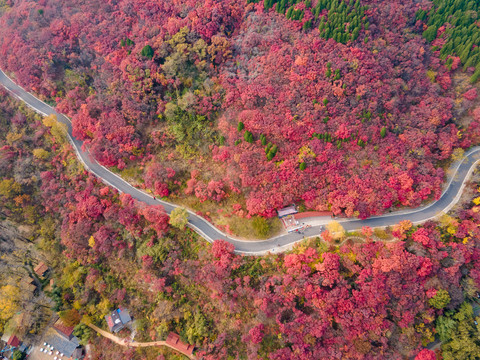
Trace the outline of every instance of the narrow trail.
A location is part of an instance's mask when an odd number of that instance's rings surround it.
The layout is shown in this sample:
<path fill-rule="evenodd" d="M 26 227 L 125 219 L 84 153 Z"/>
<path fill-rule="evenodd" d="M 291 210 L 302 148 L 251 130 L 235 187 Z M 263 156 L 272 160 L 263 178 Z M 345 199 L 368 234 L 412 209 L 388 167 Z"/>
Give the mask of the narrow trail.
<path fill-rule="evenodd" d="M 467 151 L 462 159 L 452 164 L 448 171 L 447 185 L 440 198 L 425 206 L 416 209 L 404 210 L 364 219 L 336 219 L 346 231 L 360 230 L 364 225 L 373 228 L 382 228 L 393 225 L 405 220 L 409 220 L 416 225 L 436 218 L 440 213 L 445 213 L 455 205 L 459 200 L 466 182 L 480 160 L 480 146 L 476 146 Z M 10 79 L 4 72 L 0 70 L 0 84 L 12 95 L 43 116 L 56 115 L 58 121 L 66 125 L 67 129 L 67 136 L 78 158 L 85 168 L 106 184 L 115 188 L 120 192 L 129 194 L 135 199 L 149 205 L 162 205 L 168 214 L 179 206 L 153 197 L 145 192 L 133 186 L 116 174 L 98 163 L 87 150 L 82 150 L 83 142 L 72 135 L 72 124 L 70 119 L 22 88 Z M 290 249 L 293 245 L 306 239 L 320 236 L 324 229 L 324 225 L 316 224 L 311 226 L 302 233 L 288 233 L 264 240 L 242 240 L 226 234 L 202 217 L 189 210 L 188 226 L 209 242 L 219 239 L 224 240 L 234 245 L 236 253 L 255 256 L 264 255 L 270 252 L 277 253 Z M 304 218 L 305 223 L 313 223 L 321 218 Z"/>
<path fill-rule="evenodd" d="M 361 236 L 351 235 L 350 236 L 346 236 L 341 242 L 337 243 L 331 243 L 334 246 L 339 247 L 345 244 L 346 242 L 351 241 L 355 242 L 356 241 L 363 243 L 367 242 L 366 241 L 366 238 Z M 388 243 L 398 241 L 398 239 L 394 237 L 385 240 L 380 238 L 374 235 L 370 237 L 372 241 L 379 242 Z M 331 244 L 330 243 L 326 242 L 328 244 Z"/>
<path fill-rule="evenodd" d="M 176 351 L 181 353 L 190 359 L 196 359 L 195 355 L 188 355 L 173 347 L 164 341 L 144 342 L 140 342 L 132 341 L 128 338 L 123 339 L 116 336 L 108 332 L 103 330 L 92 324 L 85 324 L 102 336 L 109 339 L 119 345 L 126 347 L 148 347 L 165 346 L 170 348 Z"/>

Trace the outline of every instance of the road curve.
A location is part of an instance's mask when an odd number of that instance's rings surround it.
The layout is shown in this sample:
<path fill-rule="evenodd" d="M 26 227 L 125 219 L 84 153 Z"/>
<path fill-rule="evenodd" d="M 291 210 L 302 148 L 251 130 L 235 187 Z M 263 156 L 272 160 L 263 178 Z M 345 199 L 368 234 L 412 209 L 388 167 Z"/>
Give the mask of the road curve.
<path fill-rule="evenodd" d="M 407 211 L 395 212 L 362 220 L 358 219 L 342 219 L 337 221 L 348 231 L 360 229 L 364 226 L 377 227 L 383 227 L 395 224 L 403 220 L 409 220 L 416 224 L 421 223 L 434 218 L 440 213 L 448 211 L 459 199 L 466 180 L 480 160 L 480 145 L 469 150 L 465 155 L 463 159 L 453 164 L 449 171 L 453 174 L 449 179 L 449 183 L 439 199 L 424 207 Z M 11 94 L 37 112 L 45 116 L 55 114 L 58 120 L 67 126 L 68 137 L 78 157 L 87 169 L 105 183 L 115 188 L 120 192 L 127 193 L 137 200 L 150 205 L 159 204 L 163 205 L 168 214 L 178 206 L 155 198 L 150 195 L 134 187 L 120 177 L 96 162 L 88 152 L 82 150 L 83 142 L 72 135 L 72 127 L 70 119 L 64 115 L 56 112 L 53 108 L 26 91 L 11 80 L 4 72 L 0 70 L 0 82 Z M 302 233 L 289 233 L 265 240 L 257 240 L 247 241 L 236 239 L 225 234 L 203 218 L 189 211 L 189 227 L 210 242 L 219 239 L 223 239 L 233 244 L 237 253 L 248 255 L 261 255 L 270 252 L 278 252 L 288 248 L 293 244 L 306 238 L 318 236 L 323 230 L 323 226 L 313 226 L 307 229 Z"/>

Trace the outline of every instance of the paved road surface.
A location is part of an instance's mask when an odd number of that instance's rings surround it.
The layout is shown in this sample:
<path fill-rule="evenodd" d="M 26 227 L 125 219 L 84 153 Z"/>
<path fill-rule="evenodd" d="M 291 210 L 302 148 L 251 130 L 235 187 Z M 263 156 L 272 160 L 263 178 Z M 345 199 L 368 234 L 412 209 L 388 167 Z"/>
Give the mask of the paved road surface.
<path fill-rule="evenodd" d="M 448 211 L 458 200 L 461 194 L 465 181 L 473 170 L 475 165 L 480 159 L 480 146 L 470 149 L 462 160 L 452 165 L 451 171 L 454 175 L 449 179 L 449 184 L 439 200 L 425 207 L 373 217 L 364 220 L 356 219 L 348 219 L 338 220 L 347 231 L 360 229 L 364 226 L 377 227 L 383 227 L 395 224 L 403 220 L 410 220 L 415 224 L 424 222 L 435 217 L 440 213 Z M 87 151 L 82 150 L 83 142 L 73 137 L 71 122 L 66 116 L 57 112 L 51 107 L 17 85 L 0 70 L 0 82 L 8 91 L 35 111 L 43 115 L 55 114 L 58 120 L 66 125 L 68 129 L 68 136 L 79 158 L 87 169 L 107 184 L 115 187 L 118 191 L 129 194 L 134 198 L 150 205 L 157 204 L 163 205 L 168 214 L 177 206 L 164 201 L 155 199 L 150 195 L 134 187 L 118 176 L 96 162 Z M 270 251 L 277 252 L 288 248 L 294 243 L 302 240 L 306 237 L 318 236 L 323 230 L 323 225 L 313 226 L 305 230 L 302 234 L 296 233 L 284 234 L 267 240 L 247 241 L 239 240 L 226 235 L 204 219 L 190 212 L 189 217 L 189 226 L 207 240 L 211 242 L 217 239 L 223 239 L 233 244 L 237 253 L 245 254 L 260 255 Z"/>

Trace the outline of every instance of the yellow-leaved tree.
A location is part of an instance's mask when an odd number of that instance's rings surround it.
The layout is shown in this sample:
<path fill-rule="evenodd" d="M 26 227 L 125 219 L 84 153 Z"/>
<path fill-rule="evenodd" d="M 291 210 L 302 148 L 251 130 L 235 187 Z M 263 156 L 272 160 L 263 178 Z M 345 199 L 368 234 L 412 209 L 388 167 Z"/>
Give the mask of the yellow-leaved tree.
<path fill-rule="evenodd" d="M 91 248 L 94 248 L 95 244 L 95 240 L 93 236 L 93 235 L 89 238 L 88 243 Z"/>
<path fill-rule="evenodd" d="M 0 288 L 0 332 L 2 332 L 4 327 L 5 323 L 12 318 L 19 309 L 20 297 L 20 292 L 18 288 L 12 285 L 5 285 Z"/>
<path fill-rule="evenodd" d="M 33 154 L 35 158 L 44 160 L 48 158 L 50 154 L 49 152 L 41 148 L 38 148 L 33 150 Z"/>
<path fill-rule="evenodd" d="M 50 132 L 55 139 L 56 142 L 61 143 L 65 143 L 67 138 L 67 127 L 65 124 L 58 122 L 57 117 L 57 116 L 53 114 L 43 118 L 42 122 L 46 127 L 50 128 Z"/>
<path fill-rule="evenodd" d="M 52 114 L 52 115 L 47 116 L 42 119 L 42 123 L 47 127 L 49 127 L 49 128 L 53 126 L 53 124 L 57 122 L 57 118 L 56 115 Z"/>
<path fill-rule="evenodd" d="M 0 181 L 0 196 L 2 196 L 10 200 L 17 196 L 21 193 L 21 185 L 18 183 L 13 179 L 4 179 Z"/>
<path fill-rule="evenodd" d="M 342 225 L 338 222 L 334 220 L 331 220 L 326 226 L 326 228 L 330 234 L 333 239 L 333 240 L 337 240 L 343 238 L 345 234 L 345 231 Z"/>

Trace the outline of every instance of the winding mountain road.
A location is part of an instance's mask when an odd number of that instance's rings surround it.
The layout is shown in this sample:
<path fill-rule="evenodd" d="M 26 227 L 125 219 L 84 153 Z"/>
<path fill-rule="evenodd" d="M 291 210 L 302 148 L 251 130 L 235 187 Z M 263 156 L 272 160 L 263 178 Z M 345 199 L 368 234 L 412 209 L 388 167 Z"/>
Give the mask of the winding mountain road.
<path fill-rule="evenodd" d="M 454 163 L 449 170 L 452 175 L 448 178 L 448 183 L 440 199 L 424 207 L 377 216 L 362 220 L 358 219 L 336 219 L 347 231 L 360 229 L 364 226 L 369 226 L 373 228 L 393 225 L 403 220 L 409 220 L 416 224 L 421 223 L 434 218 L 443 212 L 447 212 L 459 199 L 466 181 L 480 159 L 480 145 L 467 151 L 463 159 Z M 134 187 L 117 175 L 95 161 L 88 151 L 82 150 L 83 142 L 73 137 L 71 120 L 64 115 L 56 112 L 53 108 L 26 91 L 11 80 L 4 72 L 0 70 L 0 82 L 11 94 L 37 112 L 45 116 L 53 114 L 57 116 L 57 120 L 67 126 L 69 140 L 73 146 L 79 159 L 88 170 L 104 182 L 121 192 L 130 194 L 135 199 L 150 205 L 159 204 L 163 205 L 168 214 L 178 206 L 155 198 L 150 195 Z M 210 242 L 219 239 L 223 239 L 233 244 L 237 253 L 248 255 L 261 255 L 270 252 L 278 252 L 287 249 L 293 244 L 307 238 L 317 236 L 324 230 L 322 225 L 313 226 L 306 229 L 302 234 L 298 233 L 283 234 L 279 236 L 265 240 L 256 240 L 248 241 L 236 239 L 225 234 L 203 218 L 189 211 L 189 226 L 200 235 Z"/>

